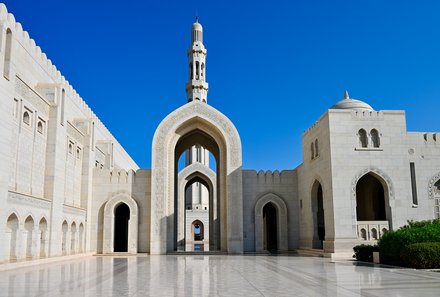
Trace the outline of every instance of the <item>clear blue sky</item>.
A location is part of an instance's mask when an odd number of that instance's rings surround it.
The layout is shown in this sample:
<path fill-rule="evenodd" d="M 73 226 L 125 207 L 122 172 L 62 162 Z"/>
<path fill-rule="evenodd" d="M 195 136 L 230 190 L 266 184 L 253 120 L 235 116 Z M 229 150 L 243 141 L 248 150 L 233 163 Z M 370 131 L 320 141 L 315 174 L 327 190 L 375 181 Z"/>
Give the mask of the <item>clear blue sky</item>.
<path fill-rule="evenodd" d="M 440 1 L 378 1 L 313 1 L 201 1 L 133 1 L 47 0 L 37 1 L 11 0 L 4 2 L 24 28 L 53 62 L 138 164 L 143 168 L 151 168 L 151 142 L 156 127 L 166 115 L 186 102 L 187 61 L 186 52 L 190 42 L 191 25 L 197 12 L 204 29 L 204 42 L 208 50 L 207 65 L 207 78 L 210 88 L 208 96 L 209 104 L 220 110 L 234 122 L 241 136 L 243 151 L 243 168 L 248 169 L 291 169 L 302 163 L 301 134 L 348 90 L 352 98 L 364 100 L 377 109 L 403 109 L 407 111 L 408 131 L 440 131 Z"/>

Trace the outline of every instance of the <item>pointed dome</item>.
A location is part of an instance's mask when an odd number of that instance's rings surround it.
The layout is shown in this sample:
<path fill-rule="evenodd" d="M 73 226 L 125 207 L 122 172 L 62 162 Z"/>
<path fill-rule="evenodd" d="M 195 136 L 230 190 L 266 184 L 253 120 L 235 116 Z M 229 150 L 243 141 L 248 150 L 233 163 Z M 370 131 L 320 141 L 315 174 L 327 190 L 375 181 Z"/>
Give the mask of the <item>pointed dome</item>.
<path fill-rule="evenodd" d="M 201 24 L 199 23 L 198 18 L 197 16 L 196 19 L 192 26 L 193 30 L 203 31 L 203 28 Z"/>
<path fill-rule="evenodd" d="M 350 109 L 358 111 L 373 111 L 373 108 L 368 104 L 362 101 L 355 99 L 351 99 L 348 94 L 348 91 L 345 91 L 344 95 L 344 99 L 341 100 L 331 107 L 330 109 Z"/>

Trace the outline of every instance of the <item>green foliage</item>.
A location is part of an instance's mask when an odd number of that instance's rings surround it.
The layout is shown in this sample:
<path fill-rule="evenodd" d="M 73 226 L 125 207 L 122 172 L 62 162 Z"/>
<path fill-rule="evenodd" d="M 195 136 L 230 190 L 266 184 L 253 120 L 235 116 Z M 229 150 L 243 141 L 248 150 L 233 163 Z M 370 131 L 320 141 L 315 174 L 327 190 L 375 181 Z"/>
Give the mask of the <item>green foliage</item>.
<path fill-rule="evenodd" d="M 380 250 L 381 262 L 391 264 L 401 264 L 401 260 L 400 256 L 403 250 L 409 245 L 414 243 L 431 242 L 440 242 L 440 223 L 434 222 L 439 220 L 435 220 L 433 221 L 412 222 L 407 226 L 403 227 L 395 231 L 386 232 L 379 241 L 378 243 Z"/>
<path fill-rule="evenodd" d="M 418 228 L 423 227 L 427 225 L 436 224 L 440 224 L 440 219 L 436 219 L 432 220 L 428 220 L 418 221 L 409 220 L 407 221 L 408 225 L 403 226 L 402 228 Z"/>
<path fill-rule="evenodd" d="M 402 252 L 401 257 L 406 266 L 417 268 L 427 269 L 440 268 L 440 242 L 426 242 L 422 243 L 416 243 L 408 245 Z"/>
<path fill-rule="evenodd" d="M 354 247 L 353 248 L 355 254 L 352 256 L 357 259 L 355 260 L 361 261 L 372 262 L 373 260 L 373 252 L 378 251 L 379 251 L 379 247 L 376 245 L 368 245 L 362 244 Z"/>

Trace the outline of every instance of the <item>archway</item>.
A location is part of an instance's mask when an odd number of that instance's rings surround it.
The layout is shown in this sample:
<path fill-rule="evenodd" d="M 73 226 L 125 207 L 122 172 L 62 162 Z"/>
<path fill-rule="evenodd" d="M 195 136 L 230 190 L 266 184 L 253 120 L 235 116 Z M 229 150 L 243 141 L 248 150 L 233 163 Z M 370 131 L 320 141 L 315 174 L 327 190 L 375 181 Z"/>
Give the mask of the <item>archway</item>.
<path fill-rule="evenodd" d="M 276 250 L 278 249 L 277 242 L 277 214 L 275 206 L 271 203 L 269 201 L 263 208 L 264 235 L 264 249 L 267 250 Z"/>
<path fill-rule="evenodd" d="M 84 227 L 83 223 L 80 223 L 79 228 L 79 252 L 82 253 L 83 251 L 83 241 Z"/>
<path fill-rule="evenodd" d="M 311 198 L 312 200 L 313 225 L 314 226 L 313 231 L 313 237 L 312 248 L 317 249 L 323 249 L 323 243 L 325 239 L 325 215 L 324 210 L 323 191 L 322 186 L 319 181 L 316 180 L 313 185 L 312 188 Z"/>
<path fill-rule="evenodd" d="M 283 251 L 288 249 L 288 232 L 287 207 L 283 199 L 274 193 L 268 193 L 259 198 L 255 206 L 255 250 L 258 252 L 266 250 L 279 250 Z"/>
<path fill-rule="evenodd" d="M 62 226 L 62 255 L 66 255 L 67 251 L 67 239 L 68 225 L 67 221 L 63 221 Z"/>
<path fill-rule="evenodd" d="M 195 145 L 199 145 L 209 150 L 216 160 L 216 176 L 217 182 L 216 194 L 219 200 L 219 219 L 220 231 L 218 235 L 220 242 L 220 249 L 232 253 L 241 253 L 243 249 L 242 202 L 241 151 L 241 143 L 237 131 L 229 119 L 213 108 L 198 101 L 192 101 L 167 116 L 161 123 L 157 129 L 153 139 L 151 207 L 151 246 L 150 253 L 155 254 L 163 254 L 171 250 L 176 250 L 176 220 L 176 215 L 178 211 L 177 198 L 178 193 L 177 186 L 177 159 L 188 148 Z"/>
<path fill-rule="evenodd" d="M 46 256 L 46 248 L 47 226 L 47 222 L 45 218 L 44 217 L 40 220 L 39 224 L 40 238 L 40 255 L 39 253 L 40 258 L 45 258 Z"/>
<path fill-rule="evenodd" d="M 138 207 L 136 201 L 126 193 L 121 193 L 116 195 L 105 204 L 104 211 L 103 234 L 103 253 L 124 252 L 133 253 L 137 253 L 138 241 Z"/>
<path fill-rule="evenodd" d="M 191 237 L 192 229 L 191 225 L 194 220 L 198 220 L 202 222 L 204 226 L 204 251 L 221 249 L 219 245 L 220 241 L 217 235 L 219 234 L 219 226 L 218 222 L 219 212 L 218 200 L 216 197 L 216 174 L 208 167 L 200 163 L 193 163 L 179 172 L 178 181 L 177 224 L 178 236 L 177 240 L 178 246 L 178 250 L 191 250 L 194 248 L 193 243 L 193 237 Z M 208 199 L 209 203 L 208 210 L 201 209 L 195 210 L 185 208 L 184 203 L 187 197 L 186 196 L 187 189 L 194 183 L 198 183 L 206 187 L 208 194 Z"/>
<path fill-rule="evenodd" d="M 389 195 L 390 191 L 387 182 L 379 175 L 373 172 L 368 172 L 358 179 L 356 186 L 356 213 L 358 238 L 365 240 L 376 240 L 380 238 L 384 232 L 390 229 L 391 221 L 391 209 L 389 201 Z"/>
<path fill-rule="evenodd" d="M 76 224 L 74 221 L 71 225 L 71 243 L 70 252 L 71 254 L 75 254 L 76 252 Z"/>
<path fill-rule="evenodd" d="M 33 241 L 34 225 L 34 221 L 32 217 L 33 216 L 28 216 L 25 221 L 24 227 L 26 231 L 26 258 L 30 259 L 33 258 Z"/>
<path fill-rule="evenodd" d="M 385 203 L 385 193 L 384 188 L 382 184 L 377 177 L 373 176 L 372 174 L 368 173 L 359 179 L 356 186 L 356 213 L 358 221 L 382 221 L 387 220 L 386 210 Z"/>
<path fill-rule="evenodd" d="M 115 220 L 114 231 L 114 252 L 128 252 L 128 229 L 130 216 L 130 212 L 129 208 L 126 204 L 122 203 L 116 207 L 115 212 L 115 217 L 114 222 Z"/>
<path fill-rule="evenodd" d="M 10 234 L 9 239 L 10 237 L 10 247 L 9 256 L 10 260 L 16 260 L 17 258 L 17 232 L 19 225 L 19 221 L 17 216 L 14 212 L 8 217 L 7 222 L 7 227 Z"/>
<path fill-rule="evenodd" d="M 195 221 L 191 223 L 192 234 L 191 236 L 194 242 L 195 241 L 203 241 L 204 239 L 204 226 L 202 222 L 198 220 Z"/>

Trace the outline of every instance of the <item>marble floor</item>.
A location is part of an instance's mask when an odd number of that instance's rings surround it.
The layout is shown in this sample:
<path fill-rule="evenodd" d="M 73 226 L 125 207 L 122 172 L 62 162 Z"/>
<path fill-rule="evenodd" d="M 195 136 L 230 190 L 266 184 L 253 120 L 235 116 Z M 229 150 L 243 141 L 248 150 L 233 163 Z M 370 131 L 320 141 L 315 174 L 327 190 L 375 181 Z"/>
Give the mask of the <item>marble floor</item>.
<path fill-rule="evenodd" d="M 321 258 L 293 256 L 262 256 L 186 255 L 146 256 L 88 256 L 83 258 L 54 263 L 4 271 L 0 271 L 0 296 L 157 296 L 315 296 L 440 296 L 440 272 L 417 271 L 410 269 L 397 269 L 364 264 L 351 261 L 333 261 Z"/>

